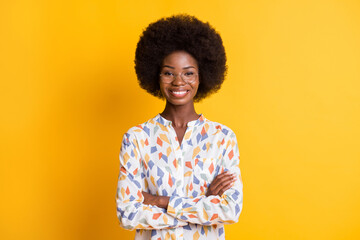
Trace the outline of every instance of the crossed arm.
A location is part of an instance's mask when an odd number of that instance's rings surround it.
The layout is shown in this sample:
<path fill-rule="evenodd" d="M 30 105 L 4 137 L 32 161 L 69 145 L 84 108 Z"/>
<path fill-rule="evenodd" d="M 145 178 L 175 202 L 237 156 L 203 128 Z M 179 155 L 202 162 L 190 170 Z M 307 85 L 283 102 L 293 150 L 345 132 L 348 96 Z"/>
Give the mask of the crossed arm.
<path fill-rule="evenodd" d="M 209 187 L 205 196 L 207 196 L 207 197 L 212 195 L 221 197 L 224 192 L 229 189 L 233 185 L 237 178 L 235 173 L 231 173 L 227 171 L 216 176 L 216 177 L 212 182 Z M 158 196 L 152 195 L 146 192 L 142 191 L 142 195 L 144 196 L 144 204 L 157 206 L 160 208 L 167 209 L 168 207 L 170 197 L 164 196 Z"/>
<path fill-rule="evenodd" d="M 155 229 L 172 228 L 186 225 L 192 223 L 207 225 L 230 223 L 237 222 L 239 216 L 242 208 L 242 185 L 239 164 L 239 157 L 235 134 L 228 138 L 230 148 L 227 151 L 224 158 L 225 168 L 227 171 L 217 175 L 208 188 L 205 196 L 201 196 L 193 198 L 173 196 L 169 197 L 165 196 L 155 196 L 143 191 L 143 185 L 140 168 L 141 164 L 141 160 L 135 135 L 127 132 L 124 136 L 120 156 L 120 163 L 121 167 L 119 176 L 117 196 L 116 195 L 117 209 L 117 213 L 121 226 L 128 230 L 137 229 Z M 226 159 L 231 154 L 227 154 L 232 150 L 231 159 Z"/>

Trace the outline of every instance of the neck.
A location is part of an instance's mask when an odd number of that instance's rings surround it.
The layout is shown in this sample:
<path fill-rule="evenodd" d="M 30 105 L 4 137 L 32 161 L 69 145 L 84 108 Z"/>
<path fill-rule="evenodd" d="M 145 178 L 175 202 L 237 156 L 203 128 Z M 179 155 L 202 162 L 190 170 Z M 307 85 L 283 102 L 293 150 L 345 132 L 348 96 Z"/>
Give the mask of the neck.
<path fill-rule="evenodd" d="M 171 121 L 173 126 L 176 127 L 183 128 L 181 127 L 186 127 L 188 122 L 191 121 L 196 120 L 200 117 L 199 116 L 196 112 L 194 106 L 194 104 L 192 103 L 188 105 L 180 105 L 182 106 L 176 105 L 172 105 L 171 103 L 167 102 L 164 110 L 161 114 L 161 116 Z"/>

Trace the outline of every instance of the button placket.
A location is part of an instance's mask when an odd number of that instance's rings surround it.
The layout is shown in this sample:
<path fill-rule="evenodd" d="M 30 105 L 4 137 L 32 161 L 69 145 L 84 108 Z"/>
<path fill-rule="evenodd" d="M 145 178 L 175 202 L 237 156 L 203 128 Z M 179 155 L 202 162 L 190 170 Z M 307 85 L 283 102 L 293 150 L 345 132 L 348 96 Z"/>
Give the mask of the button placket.
<path fill-rule="evenodd" d="M 185 140 L 183 138 L 181 145 L 177 139 L 176 131 L 175 130 L 172 126 L 171 121 L 169 124 L 170 131 L 169 132 L 171 136 L 171 144 L 175 153 L 175 156 L 177 161 L 177 165 L 176 174 L 179 176 L 184 176 L 185 162 L 183 158 L 187 149 Z M 180 178 L 180 182 L 176 184 L 177 190 L 182 192 L 183 194 L 184 188 L 184 179 Z M 184 136 L 190 131 L 192 131 L 193 126 L 192 124 L 188 124 Z"/>
<path fill-rule="evenodd" d="M 176 142 L 176 133 L 173 127 L 172 126 L 172 122 L 170 121 L 169 120 L 168 125 L 170 141 L 175 157 L 176 161 L 175 173 L 175 175 L 179 175 L 180 168 L 178 163 L 179 155 L 177 148 L 178 142 L 177 140 Z M 178 194 L 181 194 L 181 192 L 179 193 L 178 191 L 181 190 L 182 192 L 182 187 L 181 187 L 183 183 L 181 182 L 184 182 L 180 179 L 175 179 L 176 183 L 175 186 L 177 190 Z"/>

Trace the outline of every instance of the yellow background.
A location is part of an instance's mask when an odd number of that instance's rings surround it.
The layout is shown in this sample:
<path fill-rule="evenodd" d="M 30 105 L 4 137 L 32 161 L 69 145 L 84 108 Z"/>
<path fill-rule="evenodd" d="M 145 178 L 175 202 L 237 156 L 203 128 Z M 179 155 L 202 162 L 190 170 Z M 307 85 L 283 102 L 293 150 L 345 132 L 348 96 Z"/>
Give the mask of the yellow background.
<path fill-rule="evenodd" d="M 116 216 L 115 195 L 119 167 L 118 156 L 123 133 L 129 128 L 145 121 L 162 111 L 164 102 L 151 96 L 137 86 L 133 61 L 136 44 L 143 29 L 150 23 L 162 17 L 178 13 L 189 13 L 204 21 L 209 21 L 222 35 L 228 58 L 229 73 L 220 92 L 196 105 L 196 110 L 211 120 L 223 123 L 234 130 L 238 138 L 244 187 L 244 204 L 239 223 L 225 227 L 228 239 L 360 239 L 360 140 L 360 2 L 347 0 L 201 1 L 192 0 L 178 1 L 155 0 L 151 1 L 79 0 L 46 1 L 38 0 L 1 0 L 0 7 L 1 148 L 0 183 L 0 239 L 133 239 L 134 233 L 120 229 Z"/>

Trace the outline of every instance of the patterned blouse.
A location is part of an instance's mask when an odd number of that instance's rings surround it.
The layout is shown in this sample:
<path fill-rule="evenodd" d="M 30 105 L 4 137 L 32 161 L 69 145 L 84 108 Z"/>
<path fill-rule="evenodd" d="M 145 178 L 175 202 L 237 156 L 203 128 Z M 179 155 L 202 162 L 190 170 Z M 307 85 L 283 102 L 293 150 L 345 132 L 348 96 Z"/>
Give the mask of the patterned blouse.
<path fill-rule="evenodd" d="M 196 239 L 225 239 L 224 224 L 237 223 L 242 208 L 243 197 L 241 176 L 239 166 L 239 153 L 236 136 L 232 130 L 224 125 L 208 120 L 201 114 L 197 120 L 188 122 L 186 132 L 180 145 L 171 121 L 164 118 L 160 114 L 144 123 L 131 128 L 124 134 L 120 154 L 120 169 L 116 199 L 117 207 L 117 215 L 122 227 L 129 230 L 136 229 L 135 239 Z M 236 173 L 238 177 L 232 187 L 224 192 L 221 197 L 217 196 L 205 196 L 207 189 L 216 176 L 225 171 Z M 142 190 L 153 195 L 170 197 L 167 210 L 156 206 L 143 204 Z"/>

